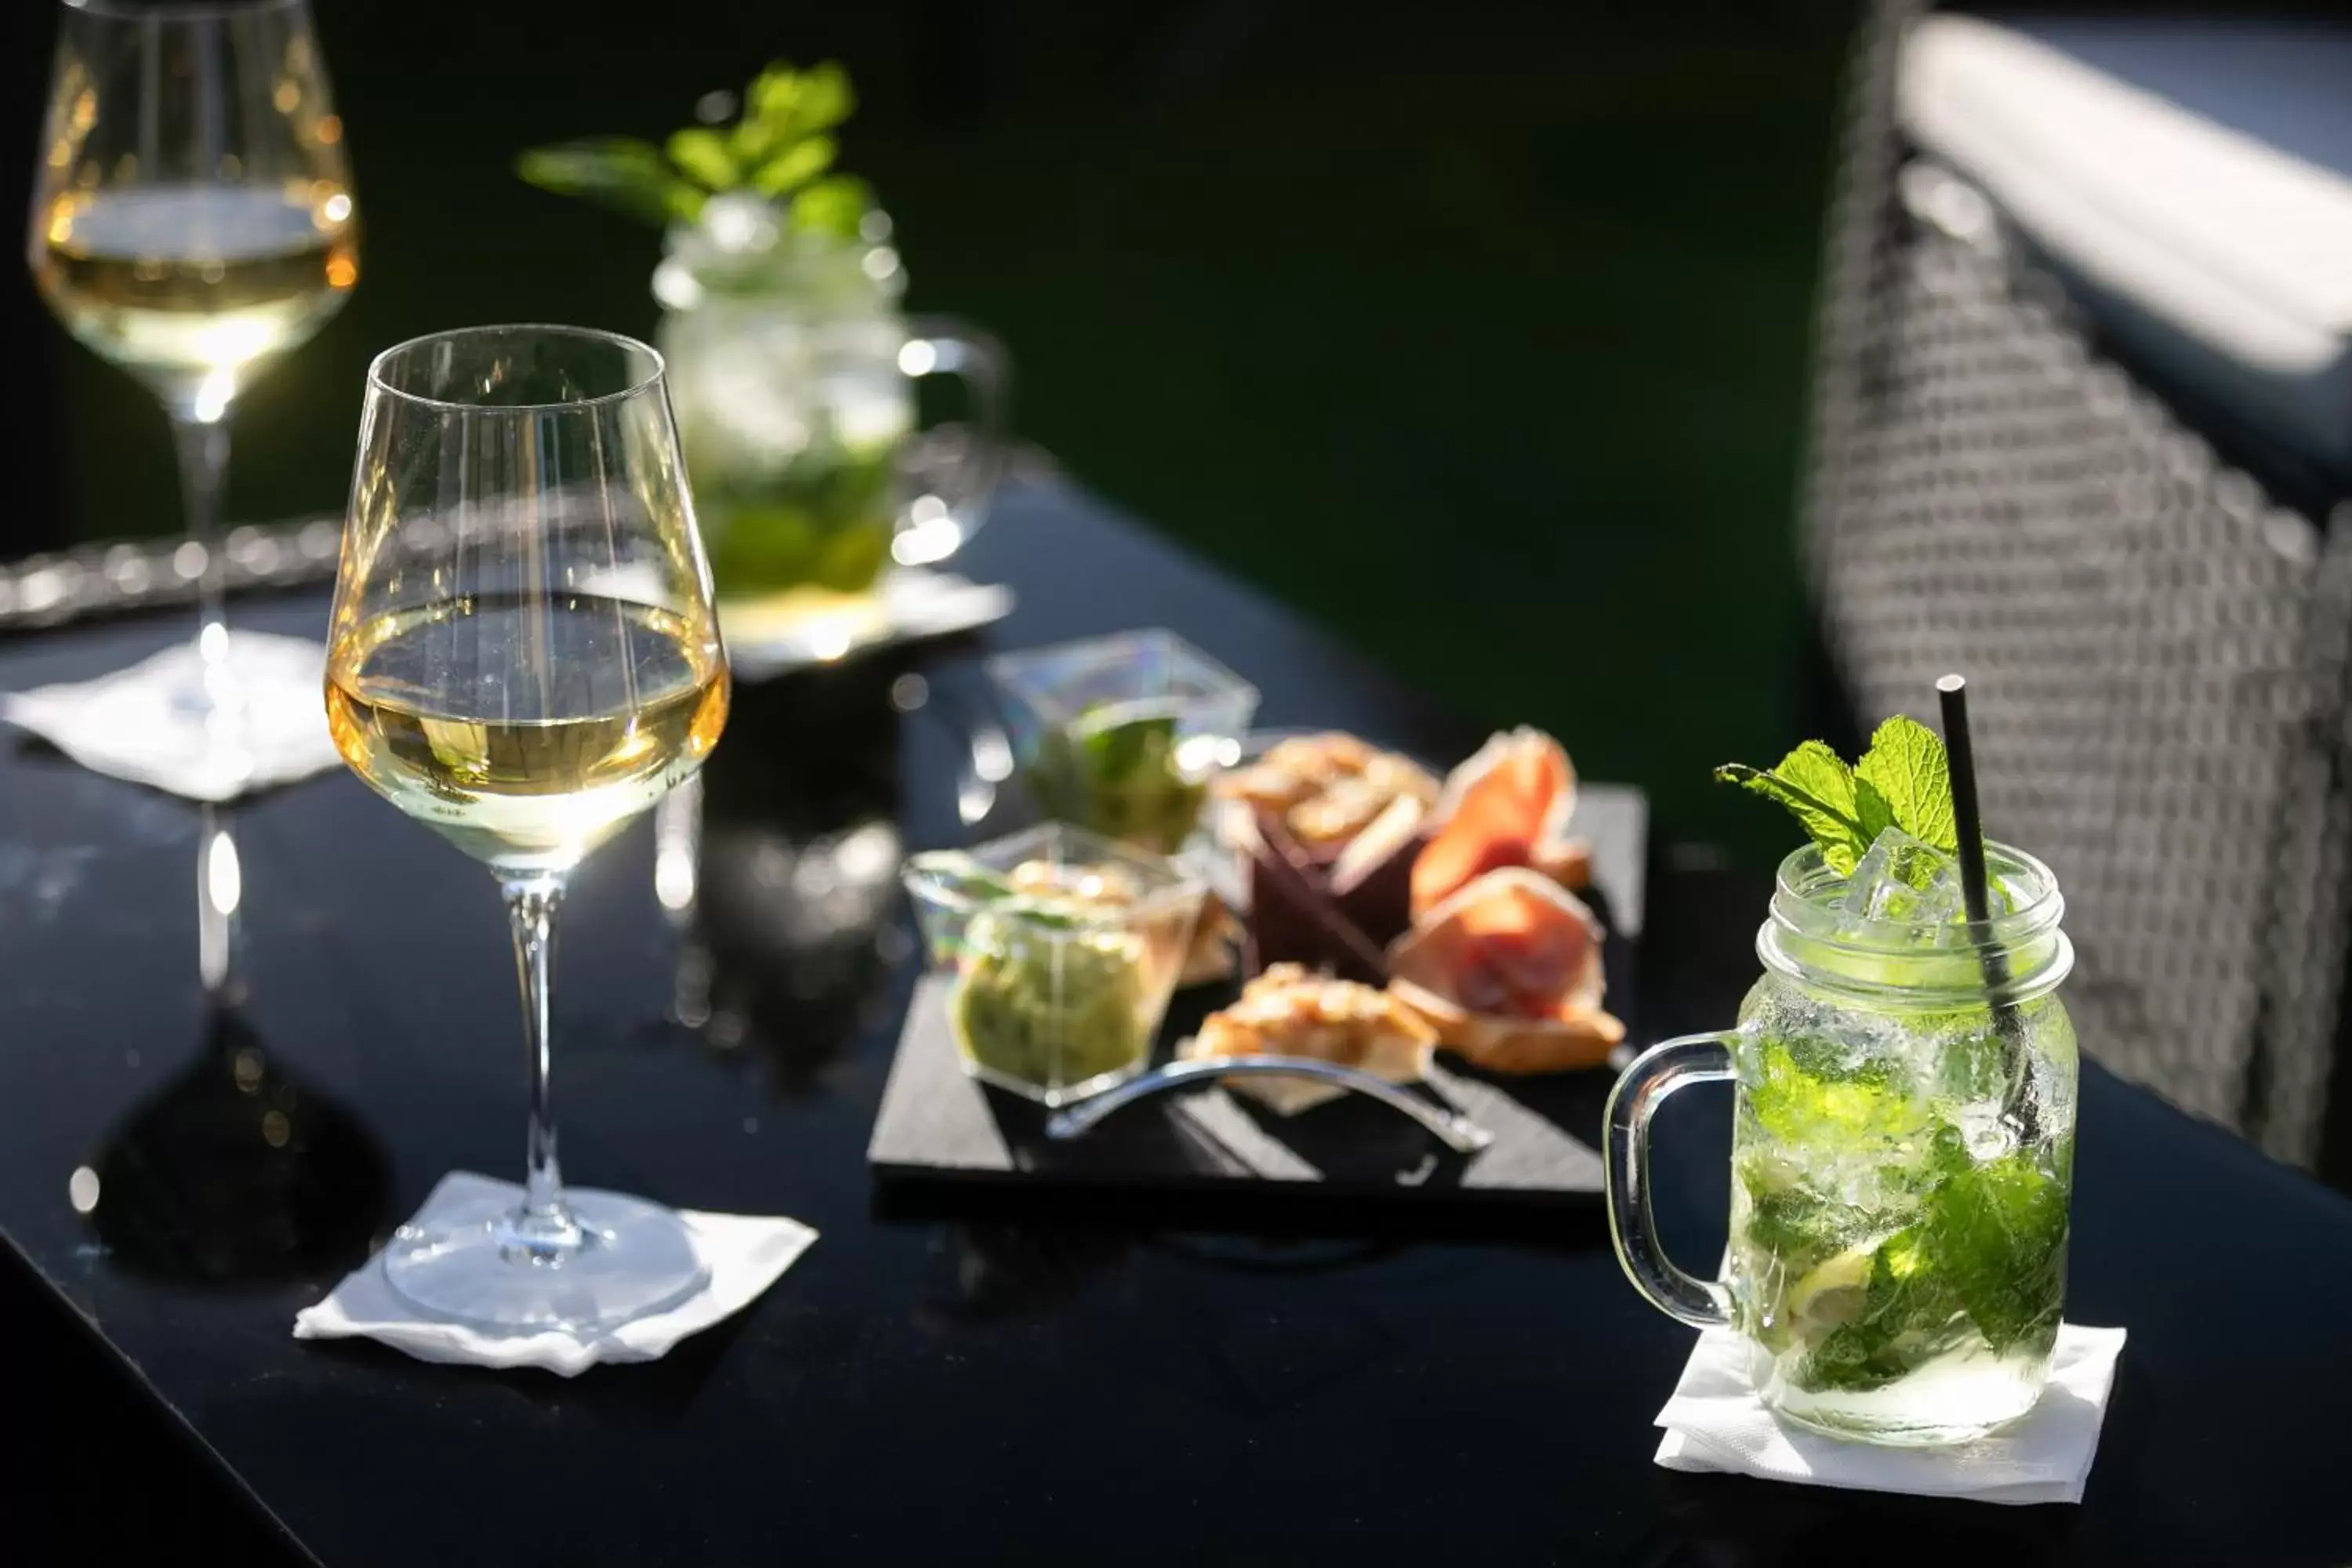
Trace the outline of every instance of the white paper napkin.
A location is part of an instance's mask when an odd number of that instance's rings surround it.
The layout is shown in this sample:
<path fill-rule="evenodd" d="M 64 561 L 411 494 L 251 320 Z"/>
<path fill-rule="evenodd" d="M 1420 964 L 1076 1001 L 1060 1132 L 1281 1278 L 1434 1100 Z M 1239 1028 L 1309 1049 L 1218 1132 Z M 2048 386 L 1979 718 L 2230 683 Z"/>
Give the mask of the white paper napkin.
<path fill-rule="evenodd" d="M 1762 1406 L 1749 1381 L 1748 1342 L 1728 1329 L 1703 1331 L 1675 1392 L 1655 1420 L 1666 1432 L 1654 1462 L 1675 1470 L 1734 1473 L 1810 1484 L 2012 1504 L 2079 1502 L 2093 1462 L 2125 1331 L 2063 1324 L 2058 1335 L 2049 1386 L 2036 1407 L 2019 1422 L 1983 1439 L 1949 1447 L 1905 1449 L 1839 1441 L 1785 1424 Z"/>
<path fill-rule="evenodd" d="M 477 1364 L 499 1368 L 540 1367 L 570 1378 L 602 1362 L 640 1362 L 658 1359 L 680 1341 L 740 1311 L 772 1284 L 818 1237 L 812 1227 L 792 1219 L 677 1211 L 710 1278 L 706 1288 L 668 1310 L 584 1335 L 562 1331 L 499 1333 L 425 1316 L 399 1299 L 384 1278 L 378 1254 L 348 1276 L 324 1300 L 297 1314 L 293 1334 L 299 1339 L 369 1337 L 429 1362 Z M 411 1225 L 430 1226 L 437 1210 L 493 1196 L 520 1202 L 520 1187 L 471 1173 L 455 1172 L 441 1179 Z"/>
<path fill-rule="evenodd" d="M 721 619 L 731 670 L 739 679 L 753 680 L 841 658 L 853 649 L 877 644 L 948 635 L 989 625 L 1011 613 L 1013 591 L 1004 585 L 976 584 L 951 573 L 900 565 L 884 575 L 871 602 L 831 616 L 793 609 L 788 596 L 781 610 L 754 604 L 722 607 Z"/>
<path fill-rule="evenodd" d="M 241 708 L 231 745 L 207 725 L 207 716 L 183 700 L 187 692 L 202 689 L 205 664 L 193 639 L 176 643 L 133 666 L 91 680 L 0 695 L 0 716 L 40 735 L 84 766 L 189 798 L 215 803 L 310 776 L 340 763 L 325 721 L 322 691 L 325 649 L 308 638 L 247 631 L 229 632 L 227 658 Z"/>

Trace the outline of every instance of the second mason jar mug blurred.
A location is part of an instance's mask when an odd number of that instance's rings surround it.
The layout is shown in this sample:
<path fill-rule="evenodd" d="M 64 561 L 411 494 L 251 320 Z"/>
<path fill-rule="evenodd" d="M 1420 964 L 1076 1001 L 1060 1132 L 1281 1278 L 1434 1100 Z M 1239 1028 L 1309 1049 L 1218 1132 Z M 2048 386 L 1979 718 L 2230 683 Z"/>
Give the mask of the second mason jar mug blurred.
<path fill-rule="evenodd" d="M 671 396 L 730 637 L 761 623 L 856 614 L 892 562 L 916 566 L 945 560 L 979 525 L 1004 463 L 1001 430 L 1007 372 L 1002 350 L 977 331 L 942 318 L 906 317 L 898 308 L 905 276 L 881 214 L 868 214 L 866 233 L 853 241 L 790 230 L 764 201 L 725 194 L 708 201 L 698 222 L 673 229 L 654 288 L 666 310 L 657 341 L 669 366 Z M 913 382 L 935 374 L 956 374 L 970 384 L 971 419 L 954 432 L 919 432 Z"/>

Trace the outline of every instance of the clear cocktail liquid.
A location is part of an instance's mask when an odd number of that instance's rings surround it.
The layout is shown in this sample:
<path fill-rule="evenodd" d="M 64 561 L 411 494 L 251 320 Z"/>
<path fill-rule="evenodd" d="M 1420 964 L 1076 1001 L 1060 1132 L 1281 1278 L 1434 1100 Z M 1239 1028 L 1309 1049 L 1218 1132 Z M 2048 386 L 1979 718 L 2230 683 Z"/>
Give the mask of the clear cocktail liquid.
<path fill-rule="evenodd" d="M 1729 1276 L 1738 1325 L 1752 1342 L 1757 1387 L 1787 1417 L 1824 1430 L 1883 1442 L 1938 1443 L 1968 1437 L 2024 1414 L 2041 1394 L 2063 1305 L 2075 1108 L 2076 1049 L 2073 1029 L 2054 994 L 1996 1011 L 1984 1004 L 1942 1006 L 1895 985 L 1874 997 L 1811 985 L 1801 972 L 1767 973 L 1744 1004 L 1736 1058 L 1740 1089 L 1735 1132 Z"/>

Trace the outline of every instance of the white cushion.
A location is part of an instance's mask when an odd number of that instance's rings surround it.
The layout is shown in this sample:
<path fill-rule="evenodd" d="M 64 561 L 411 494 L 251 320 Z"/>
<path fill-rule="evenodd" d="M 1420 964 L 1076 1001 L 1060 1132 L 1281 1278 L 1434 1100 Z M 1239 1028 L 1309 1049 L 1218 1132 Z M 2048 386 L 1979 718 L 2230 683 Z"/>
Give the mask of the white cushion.
<path fill-rule="evenodd" d="M 1942 15 L 1920 21 L 1906 43 L 1898 80 L 1898 113 L 1912 140 L 1973 180 L 2059 266 L 2125 307 L 2116 328 L 2210 390 L 2246 421 L 2331 462 L 2352 458 L 2352 178 L 2096 68 L 2025 33 L 1976 18 Z M 2307 67 L 2311 48 L 2342 49 L 2348 74 L 2316 73 L 2338 95 L 2352 89 L 2352 37 L 2221 25 L 2241 62 L 2268 47 L 2294 51 Z M 2272 74 L 2282 91 L 2315 79 L 2309 69 Z M 2174 27 L 2166 36 L 2189 51 L 2200 47 L 2197 31 Z M 2075 38 L 2136 25 L 2072 23 Z M 2199 68 L 2193 53 L 2174 62 L 2188 76 Z"/>

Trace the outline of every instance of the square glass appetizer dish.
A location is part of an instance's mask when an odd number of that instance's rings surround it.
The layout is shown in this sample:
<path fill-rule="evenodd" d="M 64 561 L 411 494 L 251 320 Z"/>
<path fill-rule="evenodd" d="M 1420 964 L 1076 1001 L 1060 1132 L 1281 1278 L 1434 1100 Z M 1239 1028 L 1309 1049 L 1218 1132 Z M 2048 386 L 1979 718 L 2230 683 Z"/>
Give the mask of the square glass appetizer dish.
<path fill-rule="evenodd" d="M 1186 955 L 1205 891 L 1202 879 L 1170 858 L 1065 824 L 1049 822 L 967 850 L 929 851 L 910 858 L 903 871 L 932 965 L 952 978 L 949 1016 L 960 1055 L 970 1076 L 1054 1108 L 1112 1086 L 1143 1070 Z"/>
<path fill-rule="evenodd" d="M 1239 760 L 1242 739 L 1259 702 L 1256 689 L 1171 632 L 1148 629 L 996 657 L 988 663 L 1016 763 L 1034 802 L 1045 816 L 1085 827 L 1161 854 L 1175 853 L 1200 823 L 1212 775 Z"/>

